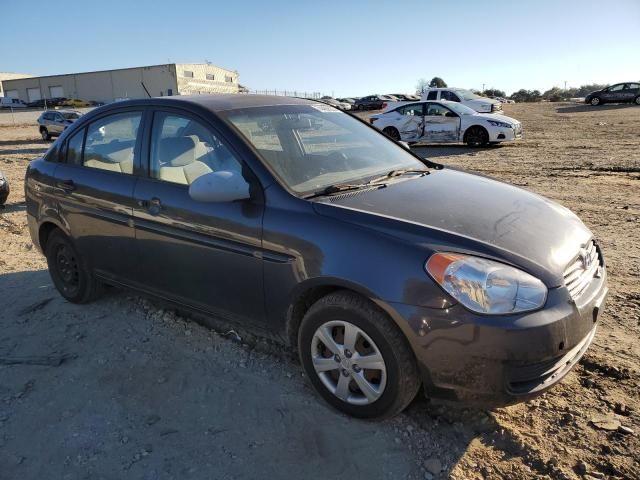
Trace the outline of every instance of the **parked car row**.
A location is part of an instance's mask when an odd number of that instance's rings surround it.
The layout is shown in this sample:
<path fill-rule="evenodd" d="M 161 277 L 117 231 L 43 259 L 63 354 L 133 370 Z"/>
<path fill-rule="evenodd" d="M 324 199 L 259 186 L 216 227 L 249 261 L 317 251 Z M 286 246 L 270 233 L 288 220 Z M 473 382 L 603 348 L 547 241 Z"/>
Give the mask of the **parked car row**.
<path fill-rule="evenodd" d="M 26 102 L 20 99 L 8 97 L 0 97 L 0 108 L 11 108 L 15 109 L 30 108 L 41 108 L 72 107 L 77 108 L 95 106 L 101 106 L 105 104 L 104 102 L 94 101 L 87 101 L 75 99 L 69 99 L 65 97 L 58 97 L 47 99 L 43 98 L 30 102 Z"/>

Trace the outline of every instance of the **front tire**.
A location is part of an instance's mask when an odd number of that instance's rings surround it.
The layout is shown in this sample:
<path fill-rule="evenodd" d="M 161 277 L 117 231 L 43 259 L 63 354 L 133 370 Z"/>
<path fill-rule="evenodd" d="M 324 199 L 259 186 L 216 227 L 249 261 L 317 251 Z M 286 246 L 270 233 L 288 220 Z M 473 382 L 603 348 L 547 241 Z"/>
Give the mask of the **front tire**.
<path fill-rule="evenodd" d="M 354 417 L 365 418 L 389 417 L 400 413 L 415 397 L 420 385 L 416 362 L 406 338 L 387 315 L 363 297 L 351 292 L 339 291 L 322 298 L 311 307 L 302 320 L 298 337 L 298 349 L 301 363 L 314 388 L 333 407 Z"/>
<path fill-rule="evenodd" d="M 486 129 L 482 127 L 478 126 L 474 126 L 469 128 L 465 134 L 464 140 L 470 148 L 483 146 L 489 144 L 489 135 Z"/>
<path fill-rule="evenodd" d="M 591 105 L 594 106 L 598 106 L 602 104 L 601 99 L 598 97 L 593 97 L 590 102 Z"/>
<path fill-rule="evenodd" d="M 45 251 L 49 272 L 56 288 L 65 299 L 73 303 L 87 303 L 95 299 L 99 293 L 99 285 L 69 238 L 61 230 L 54 230 L 46 242 Z"/>
<path fill-rule="evenodd" d="M 634 99 L 634 103 L 639 106 L 640 106 L 640 96 L 638 96 Z"/>
<path fill-rule="evenodd" d="M 40 131 L 42 139 L 45 141 L 50 141 L 51 139 L 52 138 L 47 129 L 43 127 Z"/>

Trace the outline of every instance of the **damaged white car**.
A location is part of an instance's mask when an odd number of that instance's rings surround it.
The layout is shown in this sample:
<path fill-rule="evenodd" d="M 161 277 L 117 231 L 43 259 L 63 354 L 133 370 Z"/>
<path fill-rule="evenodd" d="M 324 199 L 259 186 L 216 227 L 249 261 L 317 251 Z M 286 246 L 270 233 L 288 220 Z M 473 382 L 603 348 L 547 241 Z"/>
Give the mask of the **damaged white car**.
<path fill-rule="evenodd" d="M 389 104 L 384 112 L 372 115 L 368 120 L 371 124 L 395 140 L 413 143 L 454 143 L 463 142 L 470 146 L 475 147 L 502 142 L 515 140 L 522 137 L 522 126 L 519 121 L 501 114 L 478 113 L 472 109 L 455 102 L 443 101 L 439 102 L 400 102 Z"/>

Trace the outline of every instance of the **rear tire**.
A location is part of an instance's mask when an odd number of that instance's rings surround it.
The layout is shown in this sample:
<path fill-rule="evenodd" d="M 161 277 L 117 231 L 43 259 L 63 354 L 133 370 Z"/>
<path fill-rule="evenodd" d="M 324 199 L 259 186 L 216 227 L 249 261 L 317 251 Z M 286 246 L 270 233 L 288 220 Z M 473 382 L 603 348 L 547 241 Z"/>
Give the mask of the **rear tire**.
<path fill-rule="evenodd" d="M 42 139 L 45 141 L 49 141 L 51 140 L 51 136 L 46 128 L 42 127 L 40 131 Z"/>
<path fill-rule="evenodd" d="M 483 146 L 489 144 L 489 135 L 486 129 L 480 126 L 473 126 L 466 131 L 464 138 L 465 144 L 466 142 L 468 146 L 473 148 Z"/>
<path fill-rule="evenodd" d="M 99 285 L 84 261 L 71 241 L 61 230 L 56 229 L 49 236 L 46 243 L 45 251 L 49 272 L 53 282 L 60 294 L 68 301 L 74 303 L 87 303 L 95 299 L 100 293 Z"/>
<path fill-rule="evenodd" d="M 387 127 L 383 129 L 383 134 L 384 132 L 387 136 L 396 141 L 400 141 L 401 139 L 399 132 L 396 128 L 392 127 Z"/>
<path fill-rule="evenodd" d="M 593 97 L 590 102 L 591 105 L 594 106 L 598 106 L 602 104 L 602 102 L 600 98 L 598 97 Z"/>
<path fill-rule="evenodd" d="M 365 418 L 389 417 L 398 414 L 415 398 L 420 386 L 418 371 L 415 359 L 405 336 L 385 313 L 366 299 L 352 292 L 338 291 L 321 298 L 309 310 L 303 318 L 298 335 L 298 351 L 303 368 L 316 391 L 333 407 L 354 417 Z M 358 366 L 359 359 L 363 367 Z"/>
<path fill-rule="evenodd" d="M 634 103 L 639 106 L 640 106 L 640 96 L 638 96 L 634 99 Z"/>

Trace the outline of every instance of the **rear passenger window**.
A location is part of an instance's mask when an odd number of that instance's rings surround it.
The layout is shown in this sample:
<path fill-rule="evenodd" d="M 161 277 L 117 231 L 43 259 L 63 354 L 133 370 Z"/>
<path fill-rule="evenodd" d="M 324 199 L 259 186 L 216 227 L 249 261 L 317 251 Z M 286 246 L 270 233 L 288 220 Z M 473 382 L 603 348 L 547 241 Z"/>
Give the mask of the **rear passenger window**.
<path fill-rule="evenodd" d="M 133 174 L 134 152 L 142 114 L 137 112 L 112 115 L 94 122 L 88 127 L 83 158 L 83 165 L 87 167 L 129 174 Z"/>
<path fill-rule="evenodd" d="M 80 165 L 82 162 L 82 151 L 84 136 L 85 129 L 83 128 L 68 139 L 66 154 L 66 163 L 71 164 Z"/>
<path fill-rule="evenodd" d="M 196 179 L 204 174 L 216 171 L 234 171 L 241 175 L 241 164 L 221 141 L 206 127 L 194 119 L 181 115 L 159 112 L 154 115 L 152 132 L 150 176 L 157 179 L 178 184 L 189 185 Z"/>
<path fill-rule="evenodd" d="M 437 91 L 431 91 L 428 93 L 427 100 L 436 100 L 437 98 Z"/>

